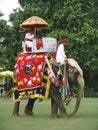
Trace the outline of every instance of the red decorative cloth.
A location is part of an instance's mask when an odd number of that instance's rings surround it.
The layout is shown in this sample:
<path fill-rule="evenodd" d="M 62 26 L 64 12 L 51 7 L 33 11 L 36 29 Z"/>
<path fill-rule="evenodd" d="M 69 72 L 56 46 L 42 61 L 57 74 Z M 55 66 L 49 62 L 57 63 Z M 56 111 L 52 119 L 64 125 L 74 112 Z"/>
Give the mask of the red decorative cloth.
<path fill-rule="evenodd" d="M 42 84 L 42 76 L 43 68 L 45 59 L 44 55 L 45 57 L 45 54 L 29 54 L 19 53 L 17 57 L 17 59 L 15 67 L 15 71 L 16 75 L 15 73 L 17 83 L 18 85 L 18 90 L 24 90 L 40 87 Z"/>
<path fill-rule="evenodd" d="M 32 52 L 32 51 L 31 47 L 27 47 L 27 44 L 26 47 L 26 52 Z"/>
<path fill-rule="evenodd" d="M 36 43 L 37 49 L 39 49 L 43 48 L 43 43 L 42 39 L 36 39 Z"/>

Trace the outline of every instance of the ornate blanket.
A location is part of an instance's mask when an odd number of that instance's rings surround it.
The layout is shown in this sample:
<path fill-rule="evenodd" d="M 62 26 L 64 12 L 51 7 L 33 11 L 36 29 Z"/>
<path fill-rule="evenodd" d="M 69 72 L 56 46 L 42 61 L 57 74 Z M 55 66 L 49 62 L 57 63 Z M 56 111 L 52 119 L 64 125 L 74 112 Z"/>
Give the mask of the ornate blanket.
<path fill-rule="evenodd" d="M 36 97 L 41 99 L 49 97 L 48 96 L 50 83 L 49 78 L 47 74 L 47 66 L 45 62 L 45 55 L 46 55 L 45 53 L 39 54 L 41 53 L 37 54 L 31 54 L 19 53 L 16 60 L 15 71 L 15 85 L 14 90 L 15 100 L 19 100 L 24 97 L 27 96 L 31 98 L 36 98 Z"/>
<path fill-rule="evenodd" d="M 68 58 L 67 61 L 69 65 L 70 66 L 77 69 L 81 77 L 82 76 L 83 78 L 83 72 L 81 68 L 77 62 L 77 61 L 71 58 Z"/>

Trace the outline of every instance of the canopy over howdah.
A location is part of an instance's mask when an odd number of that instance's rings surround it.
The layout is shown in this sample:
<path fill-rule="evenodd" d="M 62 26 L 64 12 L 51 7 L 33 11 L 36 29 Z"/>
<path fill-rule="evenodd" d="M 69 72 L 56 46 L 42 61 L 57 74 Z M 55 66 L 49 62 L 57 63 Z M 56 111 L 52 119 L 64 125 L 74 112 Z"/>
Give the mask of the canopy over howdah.
<path fill-rule="evenodd" d="M 23 22 L 20 26 L 20 27 L 24 29 L 35 28 L 42 28 L 40 29 L 44 28 L 47 28 L 49 26 L 47 22 L 41 18 L 37 16 L 33 16 L 31 17 L 30 17 Z"/>

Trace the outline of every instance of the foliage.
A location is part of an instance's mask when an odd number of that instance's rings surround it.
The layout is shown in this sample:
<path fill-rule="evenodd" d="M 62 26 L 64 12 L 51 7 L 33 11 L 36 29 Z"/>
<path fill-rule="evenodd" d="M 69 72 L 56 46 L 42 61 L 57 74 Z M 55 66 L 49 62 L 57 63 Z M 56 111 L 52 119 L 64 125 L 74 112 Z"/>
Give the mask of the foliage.
<path fill-rule="evenodd" d="M 84 96 L 87 97 L 98 97 L 98 92 L 95 92 L 94 88 L 92 88 L 94 87 L 90 88 L 87 86 L 85 86 L 84 91 Z"/>
<path fill-rule="evenodd" d="M 52 0 L 54 1 L 46 0 L 18 0 L 19 4 L 21 5 L 22 9 L 14 9 L 12 13 L 11 15 L 10 13 L 10 21 L 13 25 L 11 27 L 7 25 L 7 24 L 4 20 L 0 20 L 0 28 L 2 28 L 2 30 L 0 34 L 0 37 L 5 37 L 5 39 L 3 43 L 0 42 L 0 49 L 3 44 L 2 51 L 0 51 L 0 53 L 4 56 L 0 57 L 0 61 L 3 65 L 4 64 L 5 68 L 11 70 L 14 68 L 15 60 L 16 57 L 19 52 L 22 51 L 22 46 L 21 48 L 22 41 L 26 32 L 26 30 L 22 30 L 19 26 L 24 20 L 33 15 L 36 15 L 41 17 L 49 23 L 49 28 L 47 29 L 42 29 L 44 30 L 37 29 L 37 37 L 54 37 L 58 40 L 65 37 L 69 39 L 69 42 L 65 49 L 67 56 L 76 59 L 82 68 L 84 72 L 84 76 L 86 85 L 90 87 L 93 87 L 97 92 L 98 90 L 97 85 L 98 73 L 97 75 L 98 69 L 98 57 L 97 59 L 98 53 L 98 1 L 96 0 L 91 0 L 87 1 L 83 0 Z M 1 59 L 6 59 L 4 63 Z M 2 54 L 3 52 L 3 48 L 4 50 L 4 54 Z"/>
<path fill-rule="evenodd" d="M 13 86 L 13 81 L 12 77 L 8 76 L 9 77 L 5 77 L 5 78 L 4 91 L 7 92 L 10 90 L 11 90 L 11 89 Z"/>

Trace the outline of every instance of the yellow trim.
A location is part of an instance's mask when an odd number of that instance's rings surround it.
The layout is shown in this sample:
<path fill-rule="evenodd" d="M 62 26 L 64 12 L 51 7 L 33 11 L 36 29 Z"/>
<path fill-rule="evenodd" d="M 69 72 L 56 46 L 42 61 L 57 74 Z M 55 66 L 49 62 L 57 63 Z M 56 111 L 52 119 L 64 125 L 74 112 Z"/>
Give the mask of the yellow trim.
<path fill-rule="evenodd" d="M 14 102 L 18 102 L 22 100 L 22 99 L 28 97 L 26 98 L 30 98 L 33 99 L 38 98 L 40 101 L 45 99 L 45 96 L 39 94 L 35 94 L 33 95 L 29 95 L 19 96 L 19 98 L 17 99 L 14 98 L 13 100 Z"/>
<path fill-rule="evenodd" d="M 45 96 L 45 98 L 48 98 L 49 94 L 50 84 L 50 77 L 48 76 L 47 82 L 47 86 Z"/>
<path fill-rule="evenodd" d="M 14 102 L 19 102 L 23 99 L 21 99 L 17 98 L 19 99 L 13 99 Z"/>
<path fill-rule="evenodd" d="M 13 91 L 18 90 L 18 89 L 19 88 L 15 87 L 14 86 Z"/>

